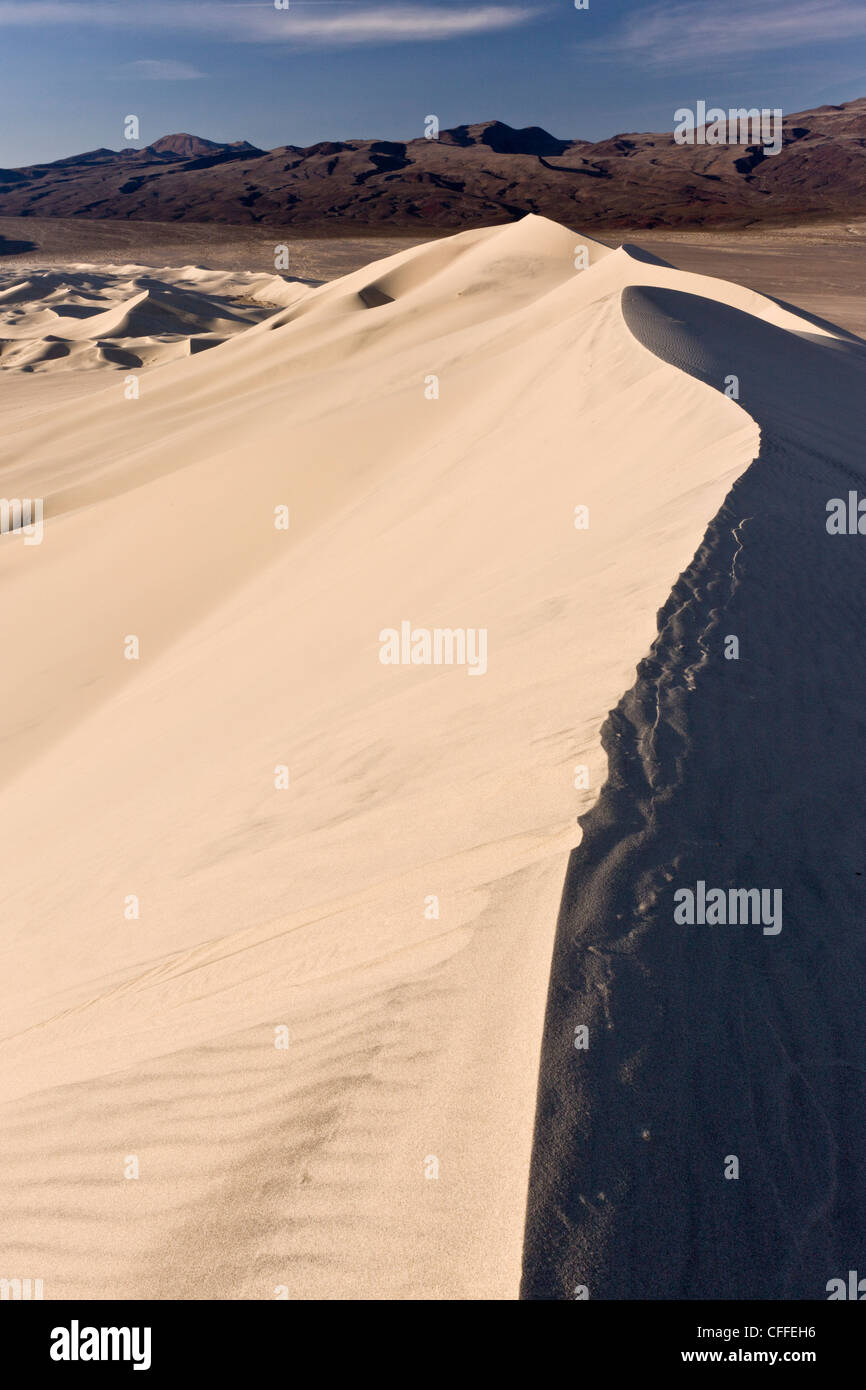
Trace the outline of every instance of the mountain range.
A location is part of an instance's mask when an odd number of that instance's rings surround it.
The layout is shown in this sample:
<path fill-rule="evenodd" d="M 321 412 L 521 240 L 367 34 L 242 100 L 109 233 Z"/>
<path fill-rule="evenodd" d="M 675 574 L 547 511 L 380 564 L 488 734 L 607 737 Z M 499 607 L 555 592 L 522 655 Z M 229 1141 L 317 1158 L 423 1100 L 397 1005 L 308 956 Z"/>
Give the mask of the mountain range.
<path fill-rule="evenodd" d="M 245 141 L 222 143 L 183 133 L 167 136 L 142 149 L 98 149 L 52 162 L 0 171 L 0 215 L 295 225 L 311 229 L 409 228 L 456 229 L 494 224 L 534 213 L 579 227 L 659 227 L 769 224 L 866 214 L 866 98 L 789 115 L 784 120 L 781 152 L 770 156 L 761 146 L 677 144 L 671 133 L 629 133 L 598 141 L 557 138 L 538 126 L 517 129 L 496 120 L 444 129 L 437 139 L 324 141 L 307 147 L 288 145 L 265 151 Z"/>

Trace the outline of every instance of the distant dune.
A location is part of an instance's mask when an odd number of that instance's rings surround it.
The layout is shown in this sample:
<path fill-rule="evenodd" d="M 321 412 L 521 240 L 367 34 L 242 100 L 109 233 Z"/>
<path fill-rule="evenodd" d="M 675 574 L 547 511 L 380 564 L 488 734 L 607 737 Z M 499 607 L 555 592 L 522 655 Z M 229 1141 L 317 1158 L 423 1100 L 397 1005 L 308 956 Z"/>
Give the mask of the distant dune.
<path fill-rule="evenodd" d="M 210 272 L 191 266 L 168 272 L 133 266 L 96 266 L 80 264 L 55 272 L 33 269 L 23 280 L 15 271 L 0 271 L 0 369 L 28 372 L 113 366 L 137 367 L 155 365 L 213 347 L 293 300 L 305 287 L 295 289 L 280 276 Z"/>
<path fill-rule="evenodd" d="M 262 151 L 244 141 L 224 145 L 187 134 L 169 135 L 144 148 L 118 151 L 103 148 L 42 165 L 0 171 L 0 216 L 113 218 L 274 225 L 331 231 L 446 229 L 490 225 L 533 212 L 586 228 L 758 225 L 853 216 L 866 212 L 866 99 L 785 115 L 782 151 L 769 156 L 760 145 L 675 144 L 672 133 L 627 133 L 596 142 L 557 138 L 537 126 L 518 130 L 495 120 L 443 130 L 436 140 L 348 139 Z"/>
<path fill-rule="evenodd" d="M 45 499 L 42 544 L 0 536 L 6 662 L 0 816 L 4 844 L 0 1192 L 4 1275 L 43 1278 L 46 1298 L 510 1298 L 526 1296 L 727 1295 L 736 1235 L 743 1241 L 743 1293 L 815 1290 L 859 1258 L 842 1236 L 861 1233 L 863 937 L 858 908 L 864 817 L 852 736 L 861 732 L 866 551 L 824 529 L 826 498 L 862 485 L 863 343 L 778 302 L 532 216 L 412 247 L 318 287 L 286 284 L 286 304 L 207 351 L 140 368 L 137 400 L 107 366 L 78 398 L 74 372 L 6 373 L 18 402 L 5 442 L 6 495 Z M 25 343 L 55 332 L 73 290 L 88 311 L 116 295 L 117 332 L 163 301 L 157 325 L 221 333 L 239 286 L 183 270 L 102 286 L 59 269 L 58 297 L 17 266 Z M 665 895 L 699 875 L 783 886 L 786 924 L 780 937 L 673 925 Z M 383 632 L 485 633 L 485 673 L 450 663 L 383 664 Z M 742 1181 L 721 1181 L 722 1159 L 742 1154 Z M 738 632 L 741 661 L 720 660 L 718 643 Z M 591 1048 L 574 1050 L 575 1026 L 586 1022 Z"/>

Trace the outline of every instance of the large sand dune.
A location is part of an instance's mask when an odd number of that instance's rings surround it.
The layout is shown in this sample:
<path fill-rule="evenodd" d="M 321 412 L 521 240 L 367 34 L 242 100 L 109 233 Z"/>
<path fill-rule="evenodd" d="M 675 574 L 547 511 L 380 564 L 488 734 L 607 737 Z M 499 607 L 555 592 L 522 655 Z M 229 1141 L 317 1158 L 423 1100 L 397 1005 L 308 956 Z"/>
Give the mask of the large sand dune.
<path fill-rule="evenodd" d="M 857 341 L 731 284 L 675 271 L 627 248 L 613 251 L 540 217 L 407 250 L 315 290 L 292 286 L 287 306 L 208 352 L 142 369 L 139 399 L 126 399 L 121 372 L 99 373 L 106 389 L 52 399 L 41 373 L 9 420 L 3 494 L 46 499 L 43 543 L 0 537 L 6 642 L 0 813 L 8 869 L 3 879 L 0 1236 L 4 1277 L 43 1277 L 46 1297 L 312 1298 L 515 1297 L 518 1291 L 541 1045 L 556 920 L 568 856 L 608 771 L 599 731 L 655 639 L 657 611 L 762 445 L 756 379 L 764 348 L 830 366 L 843 396 L 861 363 Z M 543 1247 L 537 1292 L 568 1293 L 577 1208 L 554 1215 L 585 1118 L 550 1050 L 550 1014 L 541 1097 L 562 1115 L 541 1158 L 531 1207 Z M 488 632 L 487 673 L 473 677 L 464 666 L 382 665 L 379 633 L 402 624 Z M 674 927 L 659 926 L 652 966 L 663 974 Z M 745 353 L 742 406 L 722 393 Z M 604 874 L 617 882 L 616 848 L 604 845 Z M 291 509 L 288 532 L 273 525 L 279 506 Z M 558 946 L 559 972 L 575 944 L 569 935 Z M 575 528 L 575 508 L 589 508 L 589 529 Z M 139 660 L 123 655 L 130 635 L 140 639 Z M 126 328 L 147 305 L 125 303 Z"/>

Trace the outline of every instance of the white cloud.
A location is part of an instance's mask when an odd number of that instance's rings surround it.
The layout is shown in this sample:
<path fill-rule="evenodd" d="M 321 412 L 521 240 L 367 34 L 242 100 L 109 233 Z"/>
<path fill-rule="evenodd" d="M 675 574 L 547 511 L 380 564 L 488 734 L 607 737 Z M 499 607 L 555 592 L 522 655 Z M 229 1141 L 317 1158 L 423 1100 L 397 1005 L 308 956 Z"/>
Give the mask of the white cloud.
<path fill-rule="evenodd" d="M 687 0 L 683 3 L 656 5 L 630 17 L 612 36 L 582 46 L 583 51 L 666 66 L 686 60 L 692 62 L 779 50 L 857 38 L 866 38 L 866 6 L 862 0 L 789 0 L 780 6 L 757 6 L 744 0 L 709 6 L 701 0 Z"/>
<path fill-rule="evenodd" d="M 194 80 L 207 76 L 190 64 L 170 59 L 141 59 L 122 65 L 118 71 L 121 76 L 151 81 L 179 81 Z"/>
<path fill-rule="evenodd" d="M 330 4 L 293 2 L 288 10 L 276 10 L 272 3 L 203 3 L 199 0 L 149 0 L 145 5 L 136 0 L 24 0 L 1 0 L 0 5 L 0 27 L 88 26 L 135 31 L 159 30 L 190 33 L 204 39 L 331 46 L 453 39 L 504 30 L 526 23 L 539 13 L 537 9 L 514 4 Z"/>

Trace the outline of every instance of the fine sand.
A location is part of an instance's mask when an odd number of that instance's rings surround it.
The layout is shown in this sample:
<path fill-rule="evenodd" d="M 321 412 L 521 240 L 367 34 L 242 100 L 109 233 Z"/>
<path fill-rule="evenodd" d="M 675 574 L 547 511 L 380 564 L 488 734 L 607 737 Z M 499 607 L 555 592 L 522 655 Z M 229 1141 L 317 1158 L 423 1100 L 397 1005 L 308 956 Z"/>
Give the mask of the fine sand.
<path fill-rule="evenodd" d="M 855 540 L 826 538 L 823 503 L 860 474 L 861 417 L 845 413 L 864 366 L 859 341 L 737 285 L 669 268 L 634 248 L 610 249 L 542 217 L 409 248 L 322 285 L 214 283 L 208 271 L 74 268 L 51 290 L 17 264 L 23 310 L 3 327 L 4 497 L 44 498 L 44 538 L 0 537 L 6 640 L 0 821 L 9 871 L 3 879 L 0 1276 L 43 1279 L 46 1298 L 516 1298 L 531 1170 L 525 1294 L 568 1298 L 577 1282 L 617 1295 L 643 1286 L 605 1274 L 624 1258 L 633 1269 L 672 1211 L 681 1215 L 655 1294 L 719 1292 L 718 1268 L 687 1263 L 688 1230 L 717 1217 L 708 1180 L 690 1192 L 662 1161 L 638 1172 L 633 1139 L 640 1095 L 667 1134 L 662 1154 L 693 1153 L 717 1104 L 711 1051 L 734 1029 L 742 1057 L 771 1059 L 748 1073 L 756 1132 L 781 1117 L 786 1155 L 829 1144 L 845 1098 L 860 1104 L 851 1062 L 861 961 L 842 887 L 820 916 L 825 826 L 841 874 L 862 824 L 856 797 L 843 826 L 840 748 L 810 734 L 801 768 L 795 745 L 811 699 L 829 700 L 843 737 L 856 725 L 861 572 Z M 757 799 L 741 822 L 743 839 L 761 832 L 768 857 L 735 868 L 786 890 L 786 932 L 737 951 L 671 925 L 660 894 L 666 872 L 733 873 L 730 861 L 677 859 L 674 847 L 718 829 L 660 818 L 636 771 L 664 790 L 703 778 L 701 805 L 720 806 L 717 758 L 742 761 L 737 736 L 754 757 L 780 830 L 770 835 Z M 657 613 L 684 571 L 702 607 L 672 630 L 644 680 L 671 673 L 622 775 L 628 805 L 601 803 L 568 880 L 550 985 L 555 929 L 569 855 L 609 770 L 599 731 L 657 637 Z M 701 634 L 719 620 L 715 576 L 742 573 L 726 548 L 728 493 L 744 473 L 751 516 L 770 529 L 753 582 L 741 631 L 745 658 L 708 699 L 696 733 L 684 716 L 717 669 Z M 487 630 L 487 667 L 381 664 L 381 631 L 415 627 Z M 796 1046 L 803 1010 L 812 1007 L 823 1044 L 820 1105 L 801 1131 L 797 1098 L 817 1093 Z M 621 1029 L 613 1049 L 574 1053 L 574 1023 L 597 1023 L 606 1000 Z M 815 1226 L 826 1233 L 832 1192 L 855 1201 L 838 1166 L 801 1197 Z M 691 1066 L 698 998 L 708 1011 L 747 988 L 750 1008 L 718 1016 Z M 802 620 L 827 672 L 812 683 L 786 645 Z M 774 722 L 768 751 L 748 745 L 755 709 Z M 829 747 L 818 835 L 806 810 Z M 58 341 L 58 316 L 71 344 L 65 371 L 41 344 Z M 142 365 L 101 360 L 106 340 Z M 224 338 L 202 353 L 183 341 L 204 333 Z M 731 372 L 741 377 L 740 402 L 722 394 Z M 624 921 L 639 887 L 640 929 Z M 622 865 L 633 832 L 644 857 Z M 588 1134 L 604 1135 L 586 1171 Z M 655 1108 L 647 1070 L 665 1083 Z M 636 1224 L 635 1199 L 657 1218 Z"/>

